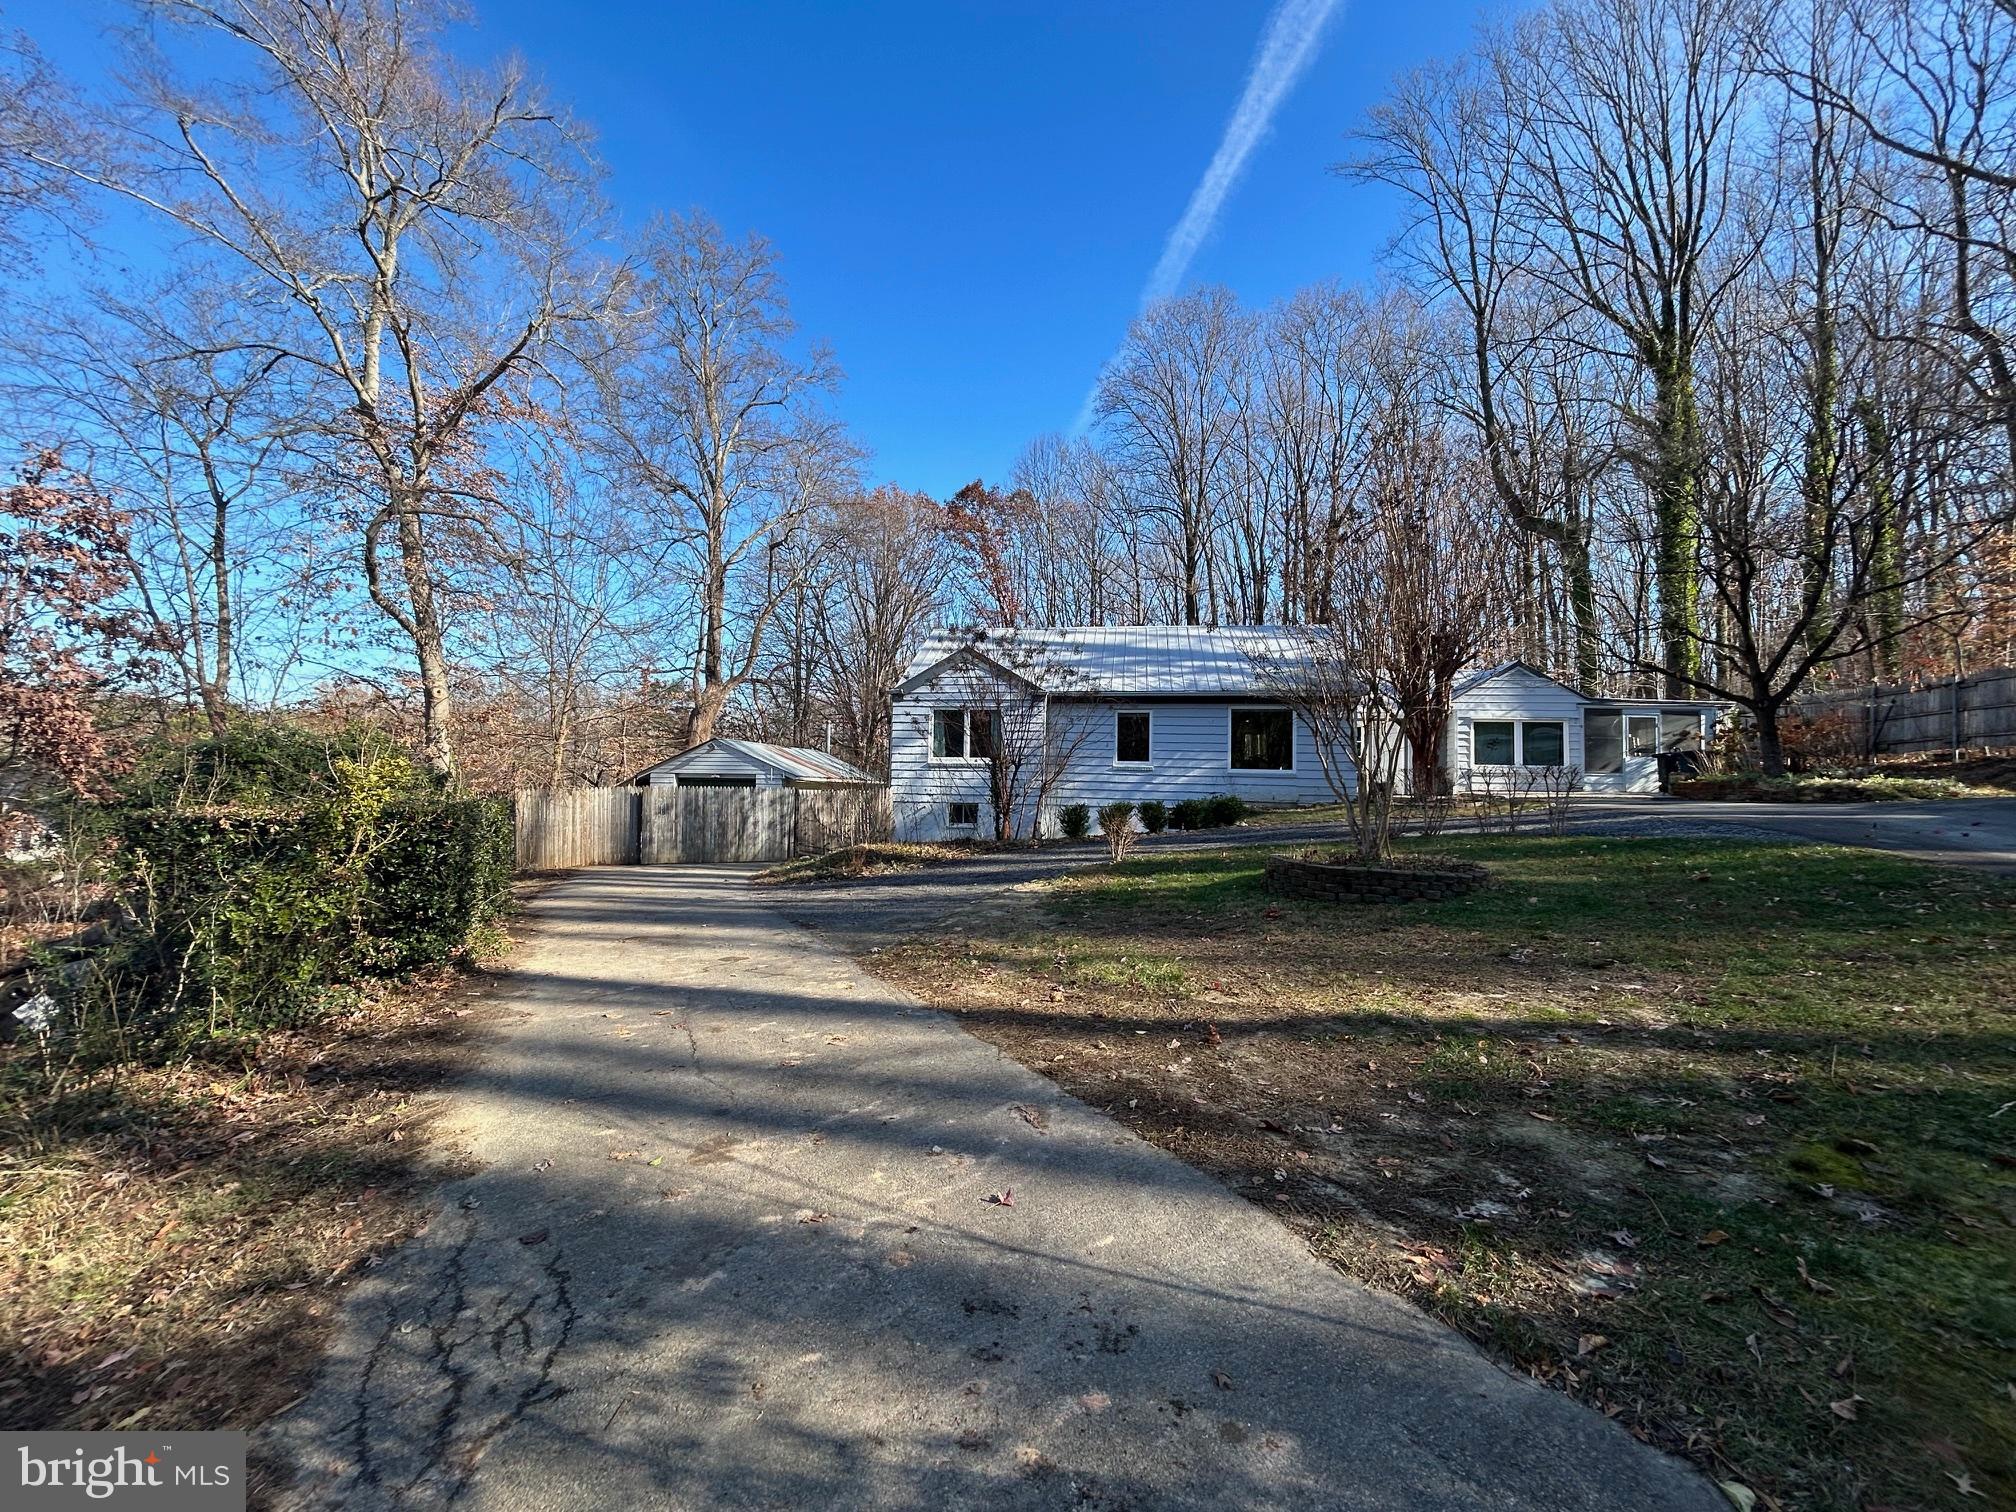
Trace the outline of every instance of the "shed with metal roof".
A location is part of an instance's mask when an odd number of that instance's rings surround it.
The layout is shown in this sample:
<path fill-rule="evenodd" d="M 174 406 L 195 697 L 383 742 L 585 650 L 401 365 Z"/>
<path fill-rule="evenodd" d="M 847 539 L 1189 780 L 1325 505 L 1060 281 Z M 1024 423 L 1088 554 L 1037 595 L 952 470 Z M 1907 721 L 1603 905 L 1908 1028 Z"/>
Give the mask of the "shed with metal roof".
<path fill-rule="evenodd" d="M 819 750 L 723 737 L 716 737 L 645 769 L 632 779 L 634 785 L 721 788 L 825 788 L 881 786 L 880 780 L 852 764 Z"/>

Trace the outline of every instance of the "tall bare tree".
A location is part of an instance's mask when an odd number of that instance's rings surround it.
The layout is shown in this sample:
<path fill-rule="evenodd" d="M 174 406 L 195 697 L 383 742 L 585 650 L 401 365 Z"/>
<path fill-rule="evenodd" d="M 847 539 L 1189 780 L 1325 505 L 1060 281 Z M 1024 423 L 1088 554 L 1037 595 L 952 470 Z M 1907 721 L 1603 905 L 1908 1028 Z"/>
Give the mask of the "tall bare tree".
<path fill-rule="evenodd" d="M 1123 347 L 1101 380 L 1095 409 L 1123 464 L 1138 481 L 1137 500 L 1167 527 L 1177 609 L 1184 624 L 1202 624 L 1211 601 L 1209 590 L 1210 552 L 1226 470 L 1240 439 L 1233 406 L 1250 350 L 1250 322 L 1227 289 L 1207 288 L 1155 303 L 1133 323 Z"/>
<path fill-rule="evenodd" d="M 1662 661 L 1668 692 L 1683 695 L 1696 685 L 1700 591 L 1695 543 L 1702 436 L 1694 382 L 1698 341 L 1722 294 L 1760 249 L 1740 224 L 1747 207 L 1742 131 L 1760 38 L 1749 0 L 1558 0 L 1518 24 L 1492 51 L 1516 145 L 1516 170 L 1506 182 L 1507 200 L 1538 252 L 1532 263 L 1544 282 L 1606 321 L 1638 368 L 1646 388 L 1645 410 L 1629 412 L 1642 438 L 1639 465 L 1651 500 Z"/>
<path fill-rule="evenodd" d="M 809 595 L 807 616 L 815 650 L 813 680 L 822 705 L 834 721 L 841 750 L 872 773 L 886 771 L 890 745 L 891 693 L 927 630 L 945 617 L 950 605 L 945 587 L 949 552 L 934 503 L 924 496 L 885 486 L 862 496 L 839 500 L 820 510 L 807 525 L 812 555 L 821 568 L 816 591 Z"/>
<path fill-rule="evenodd" d="M 838 368 L 820 347 L 799 355 L 774 250 L 758 236 L 734 242 L 709 218 L 696 214 L 661 218 L 646 233 L 638 253 L 641 274 L 624 339 L 597 362 L 602 425 L 617 472 L 649 499 L 679 581 L 690 595 L 694 624 L 689 745 L 710 739 L 730 699 L 759 671 L 766 635 L 793 582 L 773 571 L 771 545 L 784 542 L 815 507 L 848 491 L 855 458 L 838 427 L 817 405 L 839 382 Z"/>
<path fill-rule="evenodd" d="M 422 753 L 443 776 L 454 774 L 450 633 L 443 602 L 456 551 L 482 546 L 495 503 L 479 484 L 477 430 L 506 380 L 533 373 L 557 328 L 595 314 L 600 287 L 579 275 L 579 247 L 596 222 L 591 167 L 577 134 L 514 64 L 477 71 L 455 60 L 445 35 L 454 12 L 433 0 L 157 0 L 152 11 L 169 24 L 164 51 L 135 58 L 120 153 L 110 165 L 68 158 L 48 162 L 154 210 L 241 279 L 269 322 L 253 347 L 309 371 L 318 384 L 325 482 L 347 498 L 368 596 L 407 643 L 420 693 Z M 220 81 L 197 74 L 221 58 L 234 70 Z"/>

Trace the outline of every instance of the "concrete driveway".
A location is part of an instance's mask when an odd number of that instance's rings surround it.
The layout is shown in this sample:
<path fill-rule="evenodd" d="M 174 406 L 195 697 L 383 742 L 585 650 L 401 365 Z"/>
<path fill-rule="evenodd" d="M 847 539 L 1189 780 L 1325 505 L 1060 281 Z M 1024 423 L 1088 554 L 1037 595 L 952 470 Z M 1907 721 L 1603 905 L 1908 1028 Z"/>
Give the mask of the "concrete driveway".
<path fill-rule="evenodd" d="M 358 1509 L 460 1504 L 524 1512 L 566 1508 L 1093 1509 L 1290 1508 L 1721 1509 L 1710 1484 L 1572 1400 L 1501 1372 L 1450 1331 L 1320 1265 L 1271 1217 L 906 998 L 771 910 L 737 869 L 613 868 L 580 872 L 539 895 L 507 991 L 519 1015 L 451 1098 L 447 1126 L 475 1171 L 442 1182 L 432 1224 L 350 1294 L 334 1349 L 315 1392 L 269 1432 L 267 1448 L 300 1470 L 297 1504 Z"/>

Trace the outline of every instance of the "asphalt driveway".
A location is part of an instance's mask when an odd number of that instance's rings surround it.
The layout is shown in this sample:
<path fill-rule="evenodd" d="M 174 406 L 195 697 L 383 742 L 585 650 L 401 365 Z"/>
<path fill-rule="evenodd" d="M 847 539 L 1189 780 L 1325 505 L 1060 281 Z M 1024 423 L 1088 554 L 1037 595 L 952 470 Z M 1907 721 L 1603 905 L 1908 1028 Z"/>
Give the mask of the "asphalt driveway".
<path fill-rule="evenodd" d="M 1689 801 L 1658 799 L 1586 800 L 1582 806 L 1591 817 L 1643 820 L 1681 819 L 1691 823 L 1744 826 L 1769 830 L 1810 841 L 1863 846 L 1897 852 L 1925 860 L 2016 874 L 2016 799 L 1985 798 L 1873 803 L 1825 804 Z"/>
<path fill-rule="evenodd" d="M 1718 1509 L 1723 1500 L 1707 1482 L 1568 1398 L 1502 1372 L 1449 1330 L 1321 1265 L 1274 1219 L 874 978 L 770 908 L 739 869 L 609 868 L 578 872 L 538 896 L 506 992 L 518 1015 L 449 1100 L 446 1153 L 471 1173 L 444 1177 L 432 1223 L 351 1294 L 318 1388 L 268 1434 L 267 1448 L 299 1469 L 298 1505 L 360 1509 L 444 1505 L 529 1512 L 568 1508 L 1096 1508 Z"/>

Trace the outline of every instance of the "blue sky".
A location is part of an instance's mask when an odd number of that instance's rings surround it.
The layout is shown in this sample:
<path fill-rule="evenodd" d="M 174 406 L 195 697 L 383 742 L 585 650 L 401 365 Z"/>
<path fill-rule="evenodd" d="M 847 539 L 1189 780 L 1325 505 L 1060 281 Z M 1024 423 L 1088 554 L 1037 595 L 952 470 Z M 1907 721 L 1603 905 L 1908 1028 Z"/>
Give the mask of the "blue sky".
<path fill-rule="evenodd" d="M 1050 6 L 838 0 L 603 0 L 585 7 L 542 0 L 478 0 L 472 54 L 518 50 L 597 131 L 619 209 L 638 220 L 660 207 L 702 207 L 734 231 L 759 230 L 778 246 L 801 327 L 831 345 L 848 377 L 837 408 L 873 456 L 872 475 L 943 496 L 976 476 L 1001 479 L 1027 439 L 1066 428 L 1137 307 L 1143 286 L 1225 131 L 1273 0 L 1056 0 Z M 1320 277 L 1368 278 L 1394 222 L 1388 199 L 1327 172 L 1349 150 L 1345 135 L 1400 71 L 1468 44 L 1478 0 L 1341 1 L 1308 68 L 1281 106 L 1189 270 L 1190 281 L 1224 282 L 1249 302 L 1267 302 Z M 95 28 L 122 12 L 109 5 L 15 0 L 0 17 L 36 37 L 66 69 L 91 67 Z"/>

